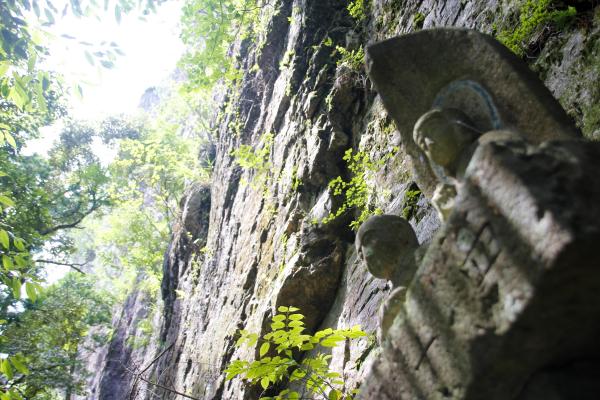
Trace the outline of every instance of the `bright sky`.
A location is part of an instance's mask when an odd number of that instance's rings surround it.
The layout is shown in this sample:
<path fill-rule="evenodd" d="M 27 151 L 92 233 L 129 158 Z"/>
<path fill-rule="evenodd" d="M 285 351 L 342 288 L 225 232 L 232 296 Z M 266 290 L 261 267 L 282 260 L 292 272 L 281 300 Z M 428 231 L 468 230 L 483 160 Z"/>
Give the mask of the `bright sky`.
<path fill-rule="evenodd" d="M 83 89 L 83 99 L 71 92 L 69 103 L 72 108 L 70 114 L 74 119 L 87 120 L 100 120 L 109 115 L 135 113 L 141 96 L 147 88 L 161 84 L 174 70 L 184 48 L 179 36 L 179 23 L 182 5 L 182 0 L 169 0 L 157 8 L 157 13 L 146 16 L 146 21 L 141 21 L 138 15 L 123 15 L 121 22 L 117 23 L 112 9 L 98 21 L 92 18 L 75 18 L 70 15 L 58 21 L 50 30 L 54 37 L 48 45 L 50 55 L 44 62 L 44 68 L 57 71 L 63 75 L 67 84 L 73 86 L 79 83 Z M 125 55 L 117 58 L 113 69 L 100 68 L 89 63 L 85 56 L 85 51 L 88 47 L 78 44 L 78 40 L 92 43 L 109 42 L 116 42 Z M 42 130 L 43 137 L 28 146 L 27 153 L 44 152 L 49 146 L 60 129 L 60 124 Z M 62 34 L 73 36 L 76 40 L 64 38 Z"/>
<path fill-rule="evenodd" d="M 60 72 L 69 79 L 92 83 L 83 87 L 84 95 L 83 100 L 73 99 L 73 115 L 80 118 L 90 118 L 94 119 L 116 113 L 134 113 L 141 95 L 148 87 L 159 84 L 172 73 L 183 51 L 183 45 L 179 38 L 179 23 L 182 1 L 171 0 L 158 7 L 156 14 L 149 14 L 143 22 L 135 15 L 124 15 L 120 25 L 116 20 L 112 12 L 102 16 L 102 20 L 68 17 L 58 23 L 53 31 L 58 34 L 68 34 L 81 40 L 93 43 L 108 42 L 116 42 L 125 54 L 117 59 L 115 67 L 111 70 L 98 68 L 90 65 L 84 54 L 85 46 L 77 45 L 76 41 L 59 37 L 50 46 L 51 57 L 46 61 L 49 68 Z"/>
<path fill-rule="evenodd" d="M 162 84 L 176 68 L 176 64 L 183 52 L 184 47 L 179 38 L 179 23 L 182 4 L 182 0 L 170 0 L 157 8 L 156 14 L 149 14 L 143 22 L 135 15 L 123 15 L 121 22 L 117 23 L 112 11 L 98 20 L 87 18 L 79 19 L 72 17 L 63 18 L 50 30 L 56 37 L 48 44 L 50 56 L 44 61 L 44 68 L 56 71 L 63 75 L 67 84 L 73 85 L 80 83 L 83 89 L 83 99 L 73 93 L 68 101 L 72 108 L 69 114 L 75 119 L 88 120 L 100 120 L 111 114 L 135 114 L 141 96 L 147 88 Z M 125 55 L 117 58 L 113 69 L 100 69 L 91 65 L 86 59 L 84 51 L 86 47 L 75 43 L 79 40 L 95 43 L 104 41 L 117 43 Z M 28 145 L 26 153 L 45 153 L 60 130 L 60 123 L 42 130 L 43 137 Z M 46 271 L 49 283 L 55 282 L 68 271 L 68 267 L 47 266 Z M 78 40 L 65 39 L 62 34 L 73 36 Z"/>

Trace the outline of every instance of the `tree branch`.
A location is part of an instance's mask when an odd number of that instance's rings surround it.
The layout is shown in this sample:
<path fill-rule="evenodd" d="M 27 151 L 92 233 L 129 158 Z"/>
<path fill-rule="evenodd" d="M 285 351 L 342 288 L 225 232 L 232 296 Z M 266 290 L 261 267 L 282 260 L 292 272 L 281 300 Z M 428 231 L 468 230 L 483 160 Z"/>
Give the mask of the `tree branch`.
<path fill-rule="evenodd" d="M 37 262 L 63 266 L 67 266 L 71 268 L 80 273 L 85 275 L 86 273 L 78 267 L 86 266 L 88 264 L 86 263 L 65 263 L 51 260 L 47 260 L 37 259 L 32 261 Z"/>
<path fill-rule="evenodd" d="M 98 209 L 103 205 L 103 200 L 96 200 L 94 197 L 92 200 L 92 204 L 89 209 L 82 213 L 80 213 L 76 220 L 70 223 L 61 224 L 41 230 L 40 233 L 42 235 L 47 235 L 63 229 L 69 229 L 74 228 L 83 221 L 83 219 Z"/>

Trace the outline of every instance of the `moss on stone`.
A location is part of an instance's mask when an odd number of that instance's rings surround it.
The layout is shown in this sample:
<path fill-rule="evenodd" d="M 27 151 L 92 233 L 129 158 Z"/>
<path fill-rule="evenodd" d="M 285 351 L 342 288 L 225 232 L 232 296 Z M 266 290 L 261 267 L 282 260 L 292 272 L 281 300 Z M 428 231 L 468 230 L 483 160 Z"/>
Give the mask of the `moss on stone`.
<path fill-rule="evenodd" d="M 572 22 L 576 14 L 576 9 L 570 5 L 567 9 L 557 10 L 554 0 L 526 0 L 521 6 L 519 10 L 519 19 L 517 27 L 507 26 L 499 32 L 497 36 L 498 40 L 515 53 L 520 56 L 524 55 L 532 39 L 539 30 L 548 25 L 553 25 L 558 29 L 563 29 Z"/>
<path fill-rule="evenodd" d="M 413 29 L 416 30 L 422 29 L 426 17 L 422 12 L 418 12 L 413 15 L 412 21 Z"/>
<path fill-rule="evenodd" d="M 600 141 L 600 103 L 597 102 L 589 107 L 583 110 L 584 115 L 583 120 L 583 132 L 586 137 L 593 140 Z"/>

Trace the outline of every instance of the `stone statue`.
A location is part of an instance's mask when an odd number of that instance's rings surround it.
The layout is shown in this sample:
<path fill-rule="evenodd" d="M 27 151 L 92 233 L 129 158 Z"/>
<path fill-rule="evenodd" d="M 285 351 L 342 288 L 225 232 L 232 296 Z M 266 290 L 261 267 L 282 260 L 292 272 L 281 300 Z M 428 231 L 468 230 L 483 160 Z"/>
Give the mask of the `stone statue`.
<path fill-rule="evenodd" d="M 523 62 L 490 36 L 469 30 L 445 28 L 424 30 L 370 45 L 366 50 L 367 71 L 387 111 L 398 128 L 404 152 L 410 159 L 414 180 L 426 197 L 432 200 L 445 224 L 430 244 L 426 257 L 419 261 L 418 250 L 413 252 L 418 270 L 407 288 L 396 286 L 380 310 L 380 336 L 386 335 L 381 355 L 372 363 L 358 398 L 366 400 L 451 399 L 455 400 L 496 399 L 596 398 L 598 371 L 586 356 L 596 351 L 600 319 L 591 317 L 600 296 L 597 276 L 600 255 L 593 247 L 600 236 L 600 183 L 596 166 L 600 164 L 600 146 L 580 141 L 581 135 L 544 84 Z M 395 252 L 376 258 L 379 247 L 359 237 L 357 243 L 370 271 L 383 271 L 379 276 L 386 278 L 393 276 L 386 262 L 375 263 L 365 256 L 369 247 L 375 260 L 394 259 Z"/>
<path fill-rule="evenodd" d="M 362 224 L 358 230 L 355 243 L 358 256 L 364 261 L 370 273 L 377 278 L 390 280 L 394 286 L 407 286 L 415 272 L 416 266 L 415 254 L 419 244 L 415 233 L 412 227 L 404 218 L 394 215 L 374 215 Z"/>
<path fill-rule="evenodd" d="M 396 316 L 401 310 L 404 303 L 407 288 L 413 278 L 417 268 L 418 262 L 422 253 L 415 232 L 406 219 L 395 215 L 374 215 L 364 222 L 358 230 L 355 243 L 358 256 L 366 265 L 369 272 L 375 277 L 391 281 L 394 288 L 379 310 L 379 327 L 377 333 L 380 344 Z"/>
<path fill-rule="evenodd" d="M 434 108 L 423 115 L 417 120 L 413 132 L 413 138 L 416 144 L 422 149 L 429 159 L 439 180 L 443 181 L 449 178 L 461 179 L 463 175 L 471 155 L 471 147 L 481 133 L 475 129 L 467 116 L 460 110 L 452 108 Z"/>
<path fill-rule="evenodd" d="M 436 176 L 438 183 L 432 196 L 432 203 L 436 209 L 441 220 L 445 222 L 454 206 L 455 199 L 462 179 L 468 164 L 474 152 L 479 145 L 495 141 L 512 140 L 522 140 L 521 135 L 509 130 L 492 130 L 483 134 L 475 128 L 465 113 L 458 109 L 452 108 L 434 108 L 421 116 L 416 122 L 413 132 L 413 140 L 426 155 Z"/>

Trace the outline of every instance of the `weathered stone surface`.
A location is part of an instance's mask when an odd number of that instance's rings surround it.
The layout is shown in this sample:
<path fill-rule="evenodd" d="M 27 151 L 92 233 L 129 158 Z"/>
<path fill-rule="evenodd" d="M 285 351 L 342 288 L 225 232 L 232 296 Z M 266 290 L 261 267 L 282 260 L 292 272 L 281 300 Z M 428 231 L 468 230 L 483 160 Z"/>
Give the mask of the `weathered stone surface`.
<path fill-rule="evenodd" d="M 600 333 L 600 291 L 600 256 L 595 248 L 600 238 L 600 145 L 576 141 L 547 142 L 537 147 L 514 143 L 489 143 L 478 148 L 468 168 L 465 185 L 459 195 L 454 212 L 432 243 L 408 292 L 404 310 L 396 318 L 383 347 L 383 355 L 375 362 L 362 390 L 362 399 L 507 399 L 512 398 L 539 399 L 540 382 L 554 371 L 567 380 L 580 367 L 584 373 L 580 379 L 582 394 L 597 386 L 598 370 L 586 362 L 600 356 L 600 347 L 596 339 Z M 575 398 L 560 394 L 562 389 L 545 388 L 543 392 L 560 399 Z M 571 387 L 578 381 L 571 378 Z"/>
<path fill-rule="evenodd" d="M 411 137 L 413 127 L 419 118 L 441 101 L 444 107 L 458 108 L 470 117 L 479 131 L 484 132 L 495 129 L 512 129 L 523 133 L 527 140 L 537 144 L 544 140 L 574 137 L 580 136 L 564 111 L 545 86 L 526 65 L 507 49 L 490 36 L 475 31 L 459 29 L 437 29 L 422 31 L 373 44 L 367 48 L 367 65 L 369 75 L 403 136 L 403 143 L 413 162 L 417 183 L 430 196 L 435 186 L 434 175 L 421 152 Z M 474 62 L 465 62 L 466 58 Z"/>

